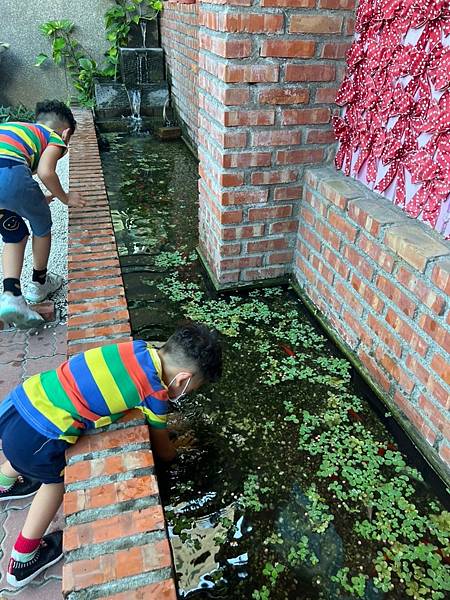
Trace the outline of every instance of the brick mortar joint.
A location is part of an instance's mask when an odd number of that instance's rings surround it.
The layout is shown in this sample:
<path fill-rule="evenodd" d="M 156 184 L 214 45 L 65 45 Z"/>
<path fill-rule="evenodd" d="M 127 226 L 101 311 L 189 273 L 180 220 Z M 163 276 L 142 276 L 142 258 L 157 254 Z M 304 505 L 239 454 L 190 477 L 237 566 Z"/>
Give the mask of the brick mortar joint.
<path fill-rule="evenodd" d="M 167 580 L 172 578 L 172 573 L 170 568 L 164 568 L 130 577 L 126 577 L 99 585 L 95 585 L 86 590 L 71 592 L 67 595 L 67 600 L 93 600 L 96 598 L 104 598 L 120 592 L 129 592 L 144 586 L 146 586 L 150 583 L 155 583 Z"/>
<path fill-rule="evenodd" d="M 154 467 L 143 467 L 139 468 L 129 469 L 123 472 L 110 474 L 111 475 L 92 475 L 86 479 L 70 483 L 66 483 L 65 488 L 67 493 L 94 489 L 106 485 L 114 483 L 119 483 L 144 476 L 150 475 L 154 475 Z M 126 452 L 117 454 L 126 455 Z M 72 463 L 76 466 L 81 463 Z"/>
<path fill-rule="evenodd" d="M 102 507 L 81 509 L 77 511 L 65 516 L 65 522 L 67 526 L 74 526 L 79 524 L 83 524 L 95 522 L 99 519 L 112 517 L 127 512 L 138 512 L 146 508 L 154 506 L 160 506 L 159 497 L 157 494 L 134 500 L 130 500 L 118 503 L 107 505 Z"/>
<path fill-rule="evenodd" d="M 383 241 L 384 237 L 382 235 L 376 236 L 372 235 L 369 230 L 354 221 L 348 216 L 351 222 L 360 229 L 371 243 L 377 245 L 385 253 L 393 256 L 393 272 L 385 274 L 393 276 L 400 268 L 405 267 L 424 282 L 436 294 L 441 296 L 445 294 L 432 280 L 432 272 L 436 264 L 450 259 L 450 256 L 446 255 L 431 257 L 427 262 L 427 266 L 425 272 L 419 271 L 407 262 L 394 250 L 386 247 Z M 367 259 L 370 263 L 375 263 L 371 266 L 382 268 L 371 256 L 365 254 L 363 249 L 358 246 L 358 251 L 364 254 Z M 392 222 L 390 223 L 380 224 L 380 230 L 382 233 L 387 229 L 400 224 Z M 412 292 L 403 286 L 403 284 L 395 282 L 407 293 L 411 294 Z M 349 204 L 357 201 L 365 198 L 359 198 L 357 199 L 352 199 Z M 304 186 L 314 193 L 310 186 Z M 431 312 L 430 315 L 436 314 Z M 445 314 L 440 316 L 445 317 Z"/>
<path fill-rule="evenodd" d="M 330 295 L 334 294 L 333 293 L 333 285 L 308 261 L 308 266 L 320 280 L 325 287 L 330 290 Z M 339 276 L 340 282 L 349 292 L 352 289 L 350 285 L 344 285 L 349 283 L 349 281 L 345 279 L 328 263 L 330 265 L 329 268 L 333 273 L 333 284 L 335 278 Z M 322 257 L 321 253 L 318 252 L 304 240 L 301 241 L 307 246 L 310 253 L 312 252 L 316 257 Z M 340 313 L 335 310 L 332 306 L 328 306 L 328 310 L 333 313 L 338 317 L 340 316 Z M 358 340 L 356 347 L 353 349 L 355 352 L 361 343 L 361 340 Z M 305 281 L 309 286 L 309 282 L 306 277 L 302 272 L 302 274 Z M 294 264 L 294 270 L 299 270 L 299 268 Z M 296 249 L 296 254 L 300 254 L 302 256 L 300 252 Z M 343 324 L 344 328 L 348 328 L 347 324 Z"/>
<path fill-rule="evenodd" d="M 70 564 L 79 560 L 92 559 L 101 556 L 112 554 L 118 551 L 146 545 L 149 543 L 164 540 L 166 536 L 163 528 L 160 530 L 156 530 L 143 532 L 112 539 L 105 542 L 95 542 L 87 544 L 80 548 L 69 550 L 65 550 L 65 563 Z"/>

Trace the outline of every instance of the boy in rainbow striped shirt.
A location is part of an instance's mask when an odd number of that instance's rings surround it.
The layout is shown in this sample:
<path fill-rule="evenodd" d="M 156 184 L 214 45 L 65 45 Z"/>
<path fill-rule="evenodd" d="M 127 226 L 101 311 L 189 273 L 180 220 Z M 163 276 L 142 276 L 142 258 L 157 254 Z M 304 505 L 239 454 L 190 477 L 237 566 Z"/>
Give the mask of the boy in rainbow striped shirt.
<path fill-rule="evenodd" d="M 67 152 L 67 146 L 77 124 L 70 109 L 62 102 L 55 100 L 38 103 L 36 107 L 36 123 L 10 122 L 0 124 L 0 234 L 4 243 L 2 259 L 3 273 L 3 292 L 0 296 L 0 320 L 24 328 L 36 326 L 43 323 L 42 317 L 29 307 L 22 295 L 20 281 L 25 249 L 28 239 L 29 231 L 24 219 L 28 220 L 33 234 L 33 274 L 26 298 L 33 303 L 38 303 L 62 286 L 63 277 L 46 271 L 50 251 L 52 219 L 48 204 L 55 197 L 65 204 L 71 206 L 84 206 L 85 201 L 78 192 L 65 193 L 56 172 L 57 161 Z M 32 176 L 35 172 L 51 194 L 46 197 Z"/>
<path fill-rule="evenodd" d="M 198 322 L 178 328 L 159 351 L 141 340 L 110 345 L 92 349 L 74 356 L 54 370 L 36 374 L 14 389 L 0 405 L 0 436 L 4 453 L 7 460 L 0 468 L 0 500 L 24 498 L 37 493 L 32 503 L 23 528 L 15 543 L 8 567 L 7 582 L 14 587 L 23 587 L 44 570 L 62 558 L 62 531 L 45 534 L 61 503 L 64 491 L 63 476 L 65 465 L 65 449 L 77 441 L 82 433 L 114 422 L 130 409 L 137 408 L 143 412 L 149 424 L 152 449 L 162 460 L 169 461 L 175 458 L 176 450 L 169 437 L 166 425 L 169 400 L 175 401 L 206 383 L 216 381 L 222 373 L 222 354 L 217 334 Z"/>

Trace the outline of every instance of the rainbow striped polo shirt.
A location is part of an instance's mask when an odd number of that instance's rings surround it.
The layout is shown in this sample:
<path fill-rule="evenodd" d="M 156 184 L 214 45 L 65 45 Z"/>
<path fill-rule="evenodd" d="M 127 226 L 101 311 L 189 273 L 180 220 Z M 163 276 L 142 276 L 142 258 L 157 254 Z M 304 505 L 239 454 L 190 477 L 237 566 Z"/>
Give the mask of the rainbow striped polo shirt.
<path fill-rule="evenodd" d="M 57 369 L 34 375 L 12 391 L 11 396 L 12 402 L 23 419 L 41 434 L 52 439 L 63 439 L 70 443 L 75 443 L 84 430 L 105 426 L 119 419 L 126 411 L 136 407 L 144 413 L 150 426 L 157 428 L 165 428 L 168 408 L 168 394 L 166 386 L 162 382 L 162 367 L 157 351 L 141 340 L 94 348 L 74 356 L 60 365 Z"/>
<path fill-rule="evenodd" d="M 28 164 L 33 173 L 36 170 L 41 156 L 45 149 L 50 145 L 61 146 L 64 150 L 68 147 L 59 135 L 47 126 L 41 124 L 37 124 L 14 122 L 0 123 L 0 157 Z"/>

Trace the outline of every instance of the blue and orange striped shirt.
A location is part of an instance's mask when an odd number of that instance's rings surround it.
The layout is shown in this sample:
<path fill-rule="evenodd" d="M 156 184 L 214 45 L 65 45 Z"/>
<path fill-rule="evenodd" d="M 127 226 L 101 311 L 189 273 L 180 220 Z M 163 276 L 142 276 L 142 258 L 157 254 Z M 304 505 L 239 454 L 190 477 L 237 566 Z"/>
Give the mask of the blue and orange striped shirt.
<path fill-rule="evenodd" d="M 15 122 L 0 123 L 0 157 L 25 163 L 29 166 L 32 171 L 36 171 L 40 159 L 45 149 L 50 145 L 54 145 L 59 146 L 65 150 L 67 147 L 64 141 L 58 134 L 48 127 L 42 124 L 38 124 Z"/>
<path fill-rule="evenodd" d="M 141 340 L 94 348 L 74 356 L 60 365 L 57 369 L 41 373 L 30 377 L 12 391 L 11 396 L 14 406 L 27 423 L 43 435 L 52 439 L 62 439 L 74 444 L 84 430 L 105 426 L 119 419 L 128 410 L 136 407 L 144 413 L 150 426 L 157 428 L 165 428 L 168 408 L 168 391 L 162 380 L 162 367 L 157 351 Z"/>

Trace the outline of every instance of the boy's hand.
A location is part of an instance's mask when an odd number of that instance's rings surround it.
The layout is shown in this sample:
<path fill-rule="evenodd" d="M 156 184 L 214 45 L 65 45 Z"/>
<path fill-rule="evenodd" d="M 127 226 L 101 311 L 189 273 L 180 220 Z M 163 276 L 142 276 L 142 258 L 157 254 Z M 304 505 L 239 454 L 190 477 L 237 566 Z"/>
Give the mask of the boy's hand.
<path fill-rule="evenodd" d="M 68 200 L 67 205 L 70 207 L 83 207 L 86 205 L 86 201 L 84 197 L 82 196 L 80 192 L 78 192 L 72 191 L 74 192 L 69 192 L 68 196 L 67 194 Z"/>

